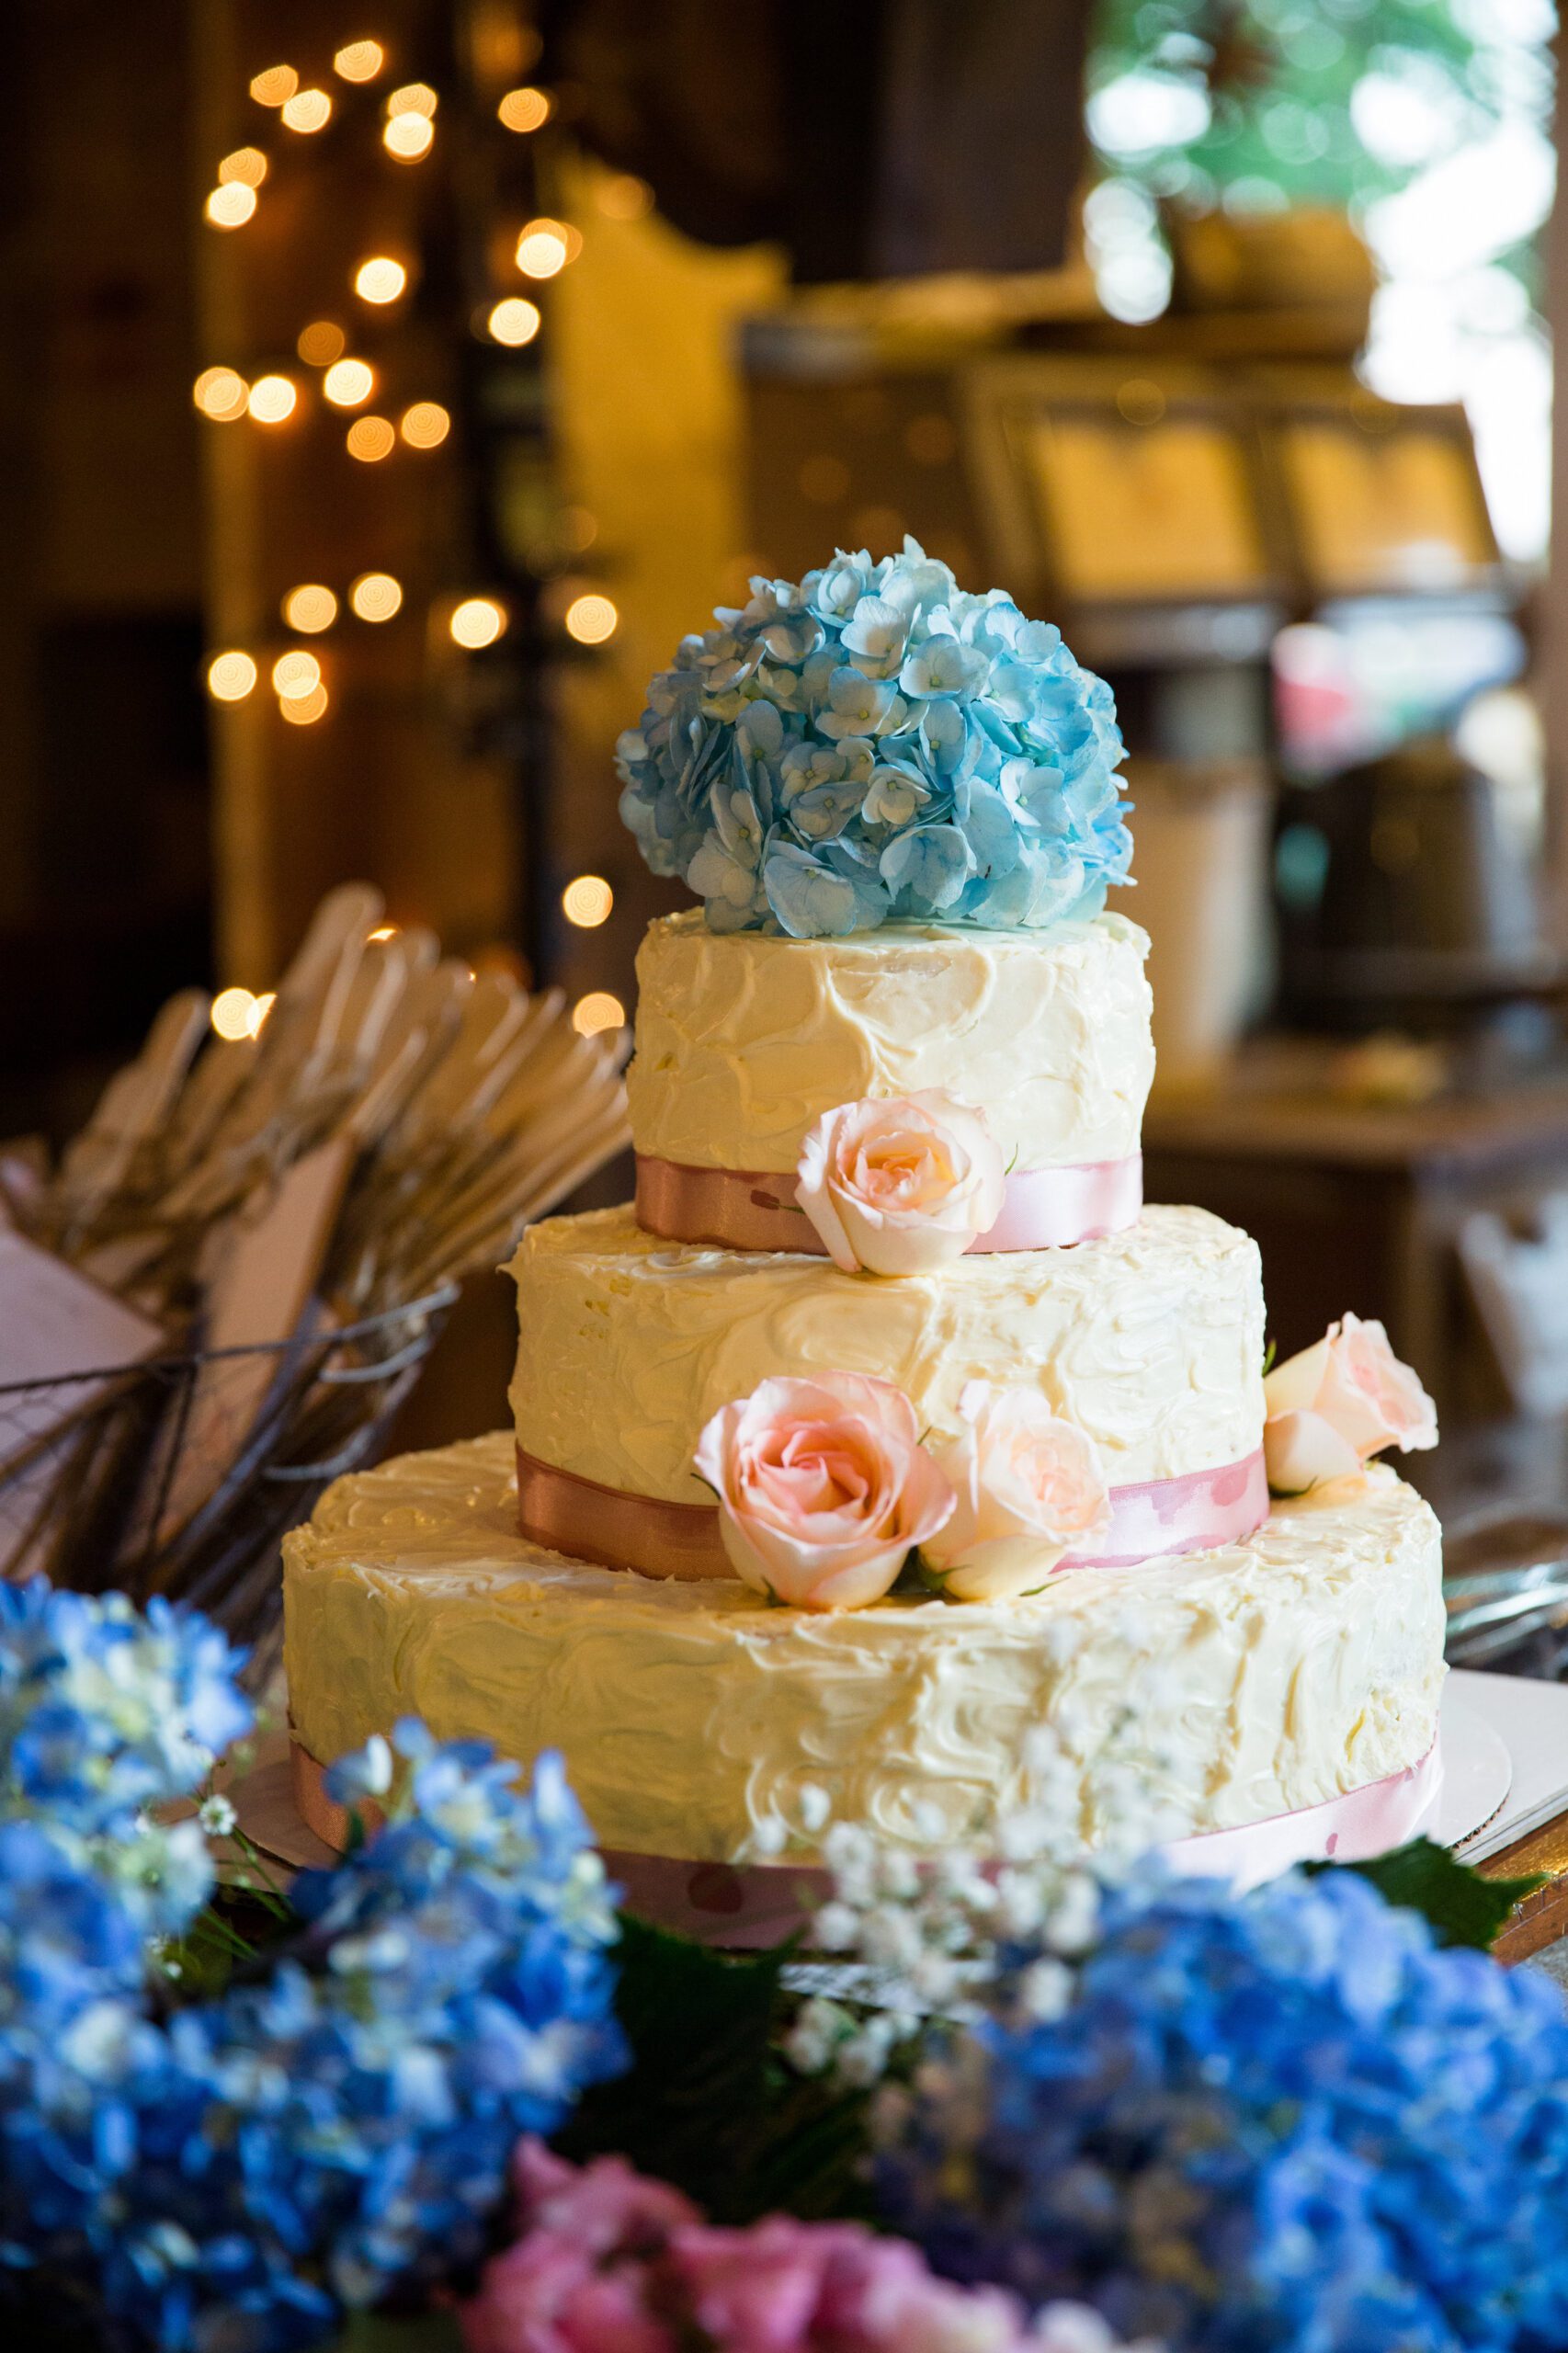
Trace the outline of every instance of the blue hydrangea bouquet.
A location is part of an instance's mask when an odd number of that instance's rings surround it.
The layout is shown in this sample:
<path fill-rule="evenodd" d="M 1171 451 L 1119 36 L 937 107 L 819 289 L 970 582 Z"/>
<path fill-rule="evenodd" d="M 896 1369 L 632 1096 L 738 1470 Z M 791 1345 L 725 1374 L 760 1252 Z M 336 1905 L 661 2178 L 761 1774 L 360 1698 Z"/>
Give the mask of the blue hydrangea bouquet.
<path fill-rule="evenodd" d="M 702 899 L 713 930 L 765 929 L 800 937 L 852 934 L 896 918 L 993 927 L 1038 926 L 1098 911 L 1108 885 L 1127 880 L 1131 848 L 1116 773 L 1124 754 L 1109 687 L 1076 664 L 1055 627 L 1027 619 L 1003 592 L 963 593 L 949 569 L 906 538 L 902 553 L 882 561 L 844 551 L 798 584 L 756 577 L 744 608 L 717 610 L 717 628 L 682 642 L 674 667 L 653 678 L 641 725 L 619 740 L 622 815 L 654 873 L 681 876 Z"/>
<path fill-rule="evenodd" d="M 828 1834 L 835 1894 L 818 1915 L 818 1941 L 876 1972 L 876 1995 L 789 1987 L 790 1952 L 728 1959 L 620 1917 L 558 1759 L 540 1759 L 528 1785 L 477 1744 L 440 1745 L 410 1722 L 335 1768 L 358 1831 L 340 1864 L 276 1889 L 253 1848 L 239 1885 L 216 1889 L 209 1839 L 237 1835 L 233 1807 L 210 1788 L 214 1759 L 250 1729 L 233 1650 L 195 1613 L 50 1590 L 0 1586 L 0 2343 L 66 2353 L 287 2353 L 317 2346 L 442 2346 L 472 2353 L 1558 2353 L 1568 2342 L 1568 2017 L 1547 1978 L 1502 1970 L 1483 1949 L 1517 1895 L 1420 1847 L 1361 1869 L 1291 1874 L 1245 1895 L 1139 1865 L 1098 1877 L 1018 1818 L 1000 1878 L 955 1855 L 923 1877 L 851 1824 Z"/>

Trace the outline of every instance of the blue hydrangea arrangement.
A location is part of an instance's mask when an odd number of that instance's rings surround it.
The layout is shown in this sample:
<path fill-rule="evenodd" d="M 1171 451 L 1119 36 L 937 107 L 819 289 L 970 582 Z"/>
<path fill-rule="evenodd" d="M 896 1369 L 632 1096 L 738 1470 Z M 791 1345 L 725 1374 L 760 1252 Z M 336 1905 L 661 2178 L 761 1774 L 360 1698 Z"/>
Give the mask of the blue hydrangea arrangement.
<path fill-rule="evenodd" d="M 1127 2336 L 1150 2333 L 1185 2353 L 1539 2353 L 1568 2344 L 1568 2024 L 1559 1990 L 1528 1970 L 1509 1973 L 1475 1949 L 1439 1949 L 1418 1914 L 1392 1907 L 1353 1872 L 1282 1879 L 1243 1898 L 1204 1881 L 1108 1898 L 1099 1943 L 1075 1971 L 1072 1997 L 1042 2017 L 1000 2007 L 947 2063 L 930 2067 L 881 2168 L 887 2212 L 950 2275 L 1010 2283 L 1032 2301 L 1082 2295 Z M 1026 1986 L 1029 1955 L 1012 1954 L 1003 1982 Z"/>
<path fill-rule="evenodd" d="M 949 569 L 906 538 L 902 554 L 874 563 L 867 551 L 843 552 L 797 584 L 756 577 L 745 607 L 716 610 L 717 628 L 683 640 L 674 667 L 653 678 L 641 725 L 619 739 L 622 815 L 655 874 L 681 876 L 702 899 L 713 931 L 759 929 L 801 937 L 849 935 L 896 918 L 995 927 L 1035 926 L 1098 912 L 1108 885 L 1127 880 L 1131 847 L 1116 772 L 1124 754 L 1109 687 L 1076 664 L 1055 627 L 1028 620 L 1003 592 L 963 593 Z"/>
<path fill-rule="evenodd" d="M 249 1723 L 233 1652 L 199 1616 L 56 1593 L 40 1585 L 0 1589 L 0 2313 L 130 2345 L 271 2353 L 317 2344 L 342 2310 L 461 2266 L 480 2253 L 519 2133 L 554 2130 L 584 2086 L 616 2071 L 622 2049 L 611 2015 L 613 1915 L 599 1865 L 557 1759 L 542 1758 L 528 1791 L 479 1744 L 438 1746 L 413 1722 L 341 1769 L 339 1794 L 374 1794 L 390 1821 L 337 1868 L 296 1881 L 291 1940 L 241 1970 L 219 1996 L 181 2003 L 158 1953 L 189 1927 L 211 1890 L 211 1867 L 199 1820 L 160 1829 L 147 1809 L 198 1790 L 218 1750 Z"/>

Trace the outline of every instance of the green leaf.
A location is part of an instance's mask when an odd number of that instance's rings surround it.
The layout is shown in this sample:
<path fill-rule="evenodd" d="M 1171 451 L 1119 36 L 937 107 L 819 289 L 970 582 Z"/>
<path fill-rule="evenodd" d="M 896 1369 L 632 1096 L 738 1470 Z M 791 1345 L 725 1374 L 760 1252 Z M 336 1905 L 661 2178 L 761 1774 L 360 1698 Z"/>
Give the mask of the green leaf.
<path fill-rule="evenodd" d="M 1278 1343 L 1273 1337 L 1269 1337 L 1267 1342 L 1262 1363 L 1262 1371 L 1265 1378 L 1270 1373 L 1276 1360 Z"/>
<path fill-rule="evenodd" d="M 679 2187 L 717 2221 L 743 2222 L 781 2206 L 802 2217 L 844 2212 L 858 2203 L 855 2166 L 865 2144 L 865 2100 L 796 2076 L 777 2056 L 774 2040 L 791 2003 L 780 1982 L 792 1945 L 755 1956 L 729 1956 L 630 1917 L 623 1917 L 617 2008 L 633 2054 L 630 2072 L 588 2094 L 555 2145 L 574 2161 L 613 2153 Z"/>
<path fill-rule="evenodd" d="M 1519 1902 L 1543 1882 L 1540 1874 L 1508 1880 L 1487 1878 L 1458 1859 L 1449 1850 L 1422 1836 L 1380 1858 L 1344 1865 L 1313 1865 L 1312 1872 L 1345 1868 L 1370 1881 L 1391 1904 L 1420 1913 L 1428 1922 L 1439 1945 L 1488 1950 Z"/>

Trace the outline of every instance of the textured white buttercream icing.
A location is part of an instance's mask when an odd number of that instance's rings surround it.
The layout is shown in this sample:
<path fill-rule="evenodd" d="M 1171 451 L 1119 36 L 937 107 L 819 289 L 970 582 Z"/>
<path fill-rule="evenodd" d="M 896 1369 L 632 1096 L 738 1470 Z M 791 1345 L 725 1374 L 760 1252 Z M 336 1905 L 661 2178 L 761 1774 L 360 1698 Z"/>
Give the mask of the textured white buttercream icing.
<path fill-rule="evenodd" d="M 686 1165 L 778 1172 L 794 1170 L 804 1131 L 822 1112 L 849 1101 L 943 1087 L 985 1111 L 1006 1162 L 1020 1169 L 1119 1160 L 1136 1154 L 1153 1068 L 1146 935 L 1119 915 L 1062 926 L 1045 934 L 890 925 L 869 936 L 799 940 L 751 932 L 712 935 L 697 910 L 653 922 L 639 953 L 635 1057 L 627 1077 L 633 1134 L 638 1152 Z"/>
<path fill-rule="evenodd" d="M 1385 1469 L 1277 1513 L 1244 1543 L 1129 1569 L 1061 1573 L 1037 1597 L 1005 1604 L 892 1603 L 828 1617 L 770 1608 L 739 1584 L 660 1582 L 566 1562 L 517 1536 L 509 1433 L 400 1461 L 338 1481 L 285 1547 L 286 1645 L 291 1711 L 299 1738 L 325 1762 L 414 1711 L 441 1737 L 481 1736 L 521 1761 L 557 1746 L 601 1843 L 619 1849 L 733 1861 L 780 1829 L 809 1848 L 828 1818 L 869 1823 L 896 1842 L 931 1843 L 927 1808 L 946 1842 L 984 1846 L 998 1810 L 1017 1802 L 1020 1743 L 1031 1725 L 1051 1724 L 1081 1770 L 1084 1835 L 1094 1836 L 1096 1789 L 1108 1759 L 1148 1775 L 1150 1802 L 1190 1832 L 1227 1827 L 1320 1802 L 1416 1763 L 1433 1741 L 1444 1668 L 1439 1531 L 1428 1506 Z"/>
<path fill-rule="evenodd" d="M 1198 1208 L 1154 1207 L 1121 1233 L 1070 1248 L 963 1257 L 928 1274 L 892 1279 L 845 1274 L 821 1258 L 671 1244 L 642 1233 L 624 1208 L 551 1220 L 528 1230 L 510 1270 L 517 1280 L 520 1345 L 510 1396 L 518 1442 L 536 1459 L 616 1489 L 701 1505 L 712 1499 L 690 1466 L 698 1437 L 710 1416 L 769 1377 L 839 1369 L 887 1378 L 913 1398 L 924 1429 L 956 1434 L 959 1398 L 970 1379 L 1033 1386 L 1097 1444 L 1110 1485 L 1181 1476 L 1242 1460 L 1261 1443 L 1263 1307 L 1258 1252 L 1250 1238 Z"/>

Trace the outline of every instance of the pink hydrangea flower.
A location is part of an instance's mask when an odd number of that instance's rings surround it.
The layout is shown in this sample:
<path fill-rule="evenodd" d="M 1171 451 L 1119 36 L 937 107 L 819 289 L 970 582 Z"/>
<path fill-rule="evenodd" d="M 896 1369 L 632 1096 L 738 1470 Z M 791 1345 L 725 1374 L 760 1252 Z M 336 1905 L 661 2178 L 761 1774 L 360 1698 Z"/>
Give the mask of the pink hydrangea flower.
<path fill-rule="evenodd" d="M 476 2297 L 458 2310 L 467 2353 L 1118 2353 L 1117 2340 L 1098 2316 L 1078 2306 L 1056 2305 L 1028 2322 L 1017 2301 L 1000 2288 L 961 2288 L 934 2276 L 916 2248 L 849 2223 L 803 2222 L 776 2215 L 743 2230 L 709 2226 L 677 2191 L 638 2176 L 619 2159 L 600 2159 L 579 2171 L 526 2141 L 515 2165 L 521 2235 L 486 2266 Z"/>

